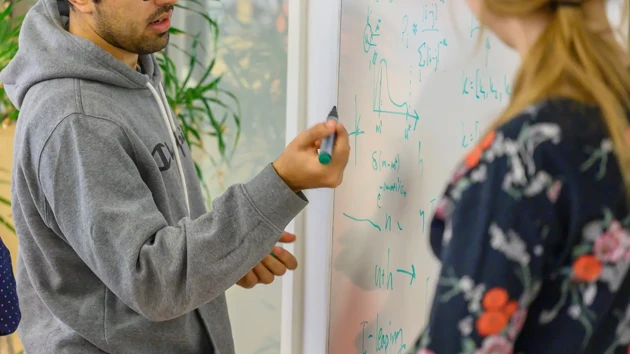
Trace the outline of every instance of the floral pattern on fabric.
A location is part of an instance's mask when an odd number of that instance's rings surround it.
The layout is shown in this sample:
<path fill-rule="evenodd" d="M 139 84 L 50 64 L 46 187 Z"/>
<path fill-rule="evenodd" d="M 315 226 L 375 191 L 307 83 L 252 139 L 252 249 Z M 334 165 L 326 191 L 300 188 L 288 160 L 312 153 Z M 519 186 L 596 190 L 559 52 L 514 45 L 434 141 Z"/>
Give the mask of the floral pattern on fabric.
<path fill-rule="evenodd" d="M 561 101 L 531 107 L 513 120 L 485 136 L 457 168 L 436 209 L 431 228 L 431 244 L 442 265 L 428 325 L 416 343 L 413 354 L 599 353 L 630 353 L 630 291 L 625 291 L 630 265 L 630 219 L 623 189 L 614 190 L 623 183 L 613 153 L 612 143 L 603 129 L 576 130 L 599 119 L 593 110 L 585 109 L 577 113 L 569 107 L 577 103 Z"/>

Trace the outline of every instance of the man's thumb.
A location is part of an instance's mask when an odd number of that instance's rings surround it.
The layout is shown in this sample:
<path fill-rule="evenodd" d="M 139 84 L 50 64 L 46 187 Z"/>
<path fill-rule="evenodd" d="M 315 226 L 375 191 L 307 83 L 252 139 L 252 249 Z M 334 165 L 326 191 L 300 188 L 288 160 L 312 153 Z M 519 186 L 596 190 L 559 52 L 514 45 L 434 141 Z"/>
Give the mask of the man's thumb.
<path fill-rule="evenodd" d="M 312 146 L 317 141 L 321 140 L 331 134 L 335 132 L 336 127 L 336 123 L 333 121 L 326 121 L 328 122 L 318 124 L 305 131 L 299 136 L 298 141 L 299 145 L 303 147 Z"/>
<path fill-rule="evenodd" d="M 286 243 L 290 243 L 295 241 L 297 237 L 293 234 L 287 232 L 283 232 L 283 233 L 278 242 Z"/>

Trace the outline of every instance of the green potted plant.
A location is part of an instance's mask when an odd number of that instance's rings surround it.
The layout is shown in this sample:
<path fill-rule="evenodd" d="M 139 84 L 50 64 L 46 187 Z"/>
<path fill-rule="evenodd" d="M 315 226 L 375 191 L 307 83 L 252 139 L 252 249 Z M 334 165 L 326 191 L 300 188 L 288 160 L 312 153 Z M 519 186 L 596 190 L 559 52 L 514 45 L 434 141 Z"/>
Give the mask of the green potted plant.
<path fill-rule="evenodd" d="M 224 166 L 229 167 L 241 134 L 241 110 L 238 98 L 220 85 L 223 75 L 216 76 L 212 74 L 217 60 L 219 31 L 217 22 L 205 13 L 207 4 L 199 0 L 188 0 L 187 3 L 174 5 L 195 18 L 201 19 L 203 24 L 196 33 L 191 33 L 172 27 L 170 32 L 173 37 L 183 37 L 186 45 L 178 45 L 175 40 L 171 40 L 168 47 L 156 56 L 164 76 L 165 90 L 169 103 L 180 123 L 188 144 L 204 158 L 209 159 L 214 169 L 219 170 Z M 211 196 L 198 161 L 195 161 L 195 166 L 206 197 L 206 201 L 210 206 Z M 172 58 L 173 54 L 182 54 L 187 62 L 186 68 L 176 67 Z M 208 149 L 208 140 L 215 140 L 217 149 Z M 210 50 L 203 44 L 210 42 Z M 177 75 L 182 70 L 186 75 Z"/>

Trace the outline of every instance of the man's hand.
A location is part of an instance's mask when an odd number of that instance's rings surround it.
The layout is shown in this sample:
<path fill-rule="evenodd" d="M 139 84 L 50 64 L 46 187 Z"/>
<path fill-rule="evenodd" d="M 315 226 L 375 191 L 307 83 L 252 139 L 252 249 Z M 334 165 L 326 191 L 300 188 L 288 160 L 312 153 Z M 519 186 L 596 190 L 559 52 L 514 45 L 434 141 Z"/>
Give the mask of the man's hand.
<path fill-rule="evenodd" d="M 259 283 L 266 284 L 271 284 L 275 278 L 275 276 L 281 276 L 285 274 L 287 269 L 292 270 L 296 269 L 298 264 L 296 258 L 284 248 L 275 246 L 272 250 L 272 252 L 277 258 L 271 255 L 267 255 L 262 261 L 237 282 L 238 285 L 249 290 Z M 296 240 L 296 236 L 285 231 L 278 242 L 291 243 Z"/>
<path fill-rule="evenodd" d="M 348 132 L 342 124 L 330 120 L 326 122 L 318 124 L 298 135 L 285 149 L 281 155 L 273 164 L 276 171 L 282 180 L 295 192 L 307 189 L 322 188 L 335 188 L 339 186 L 343 179 L 344 170 L 348 162 L 350 149 Z M 322 139 L 334 132 L 336 134 L 331 163 L 325 166 L 319 162 L 318 152 Z"/>

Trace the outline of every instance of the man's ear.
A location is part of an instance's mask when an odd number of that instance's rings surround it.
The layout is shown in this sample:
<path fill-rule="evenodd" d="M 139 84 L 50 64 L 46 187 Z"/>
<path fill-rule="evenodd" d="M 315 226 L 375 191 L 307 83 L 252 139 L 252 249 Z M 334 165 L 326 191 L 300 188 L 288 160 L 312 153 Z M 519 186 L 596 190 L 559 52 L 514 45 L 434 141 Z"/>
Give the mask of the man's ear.
<path fill-rule="evenodd" d="M 70 6 L 71 11 L 77 11 L 83 13 L 92 13 L 94 10 L 94 1 L 92 0 L 67 0 Z"/>

